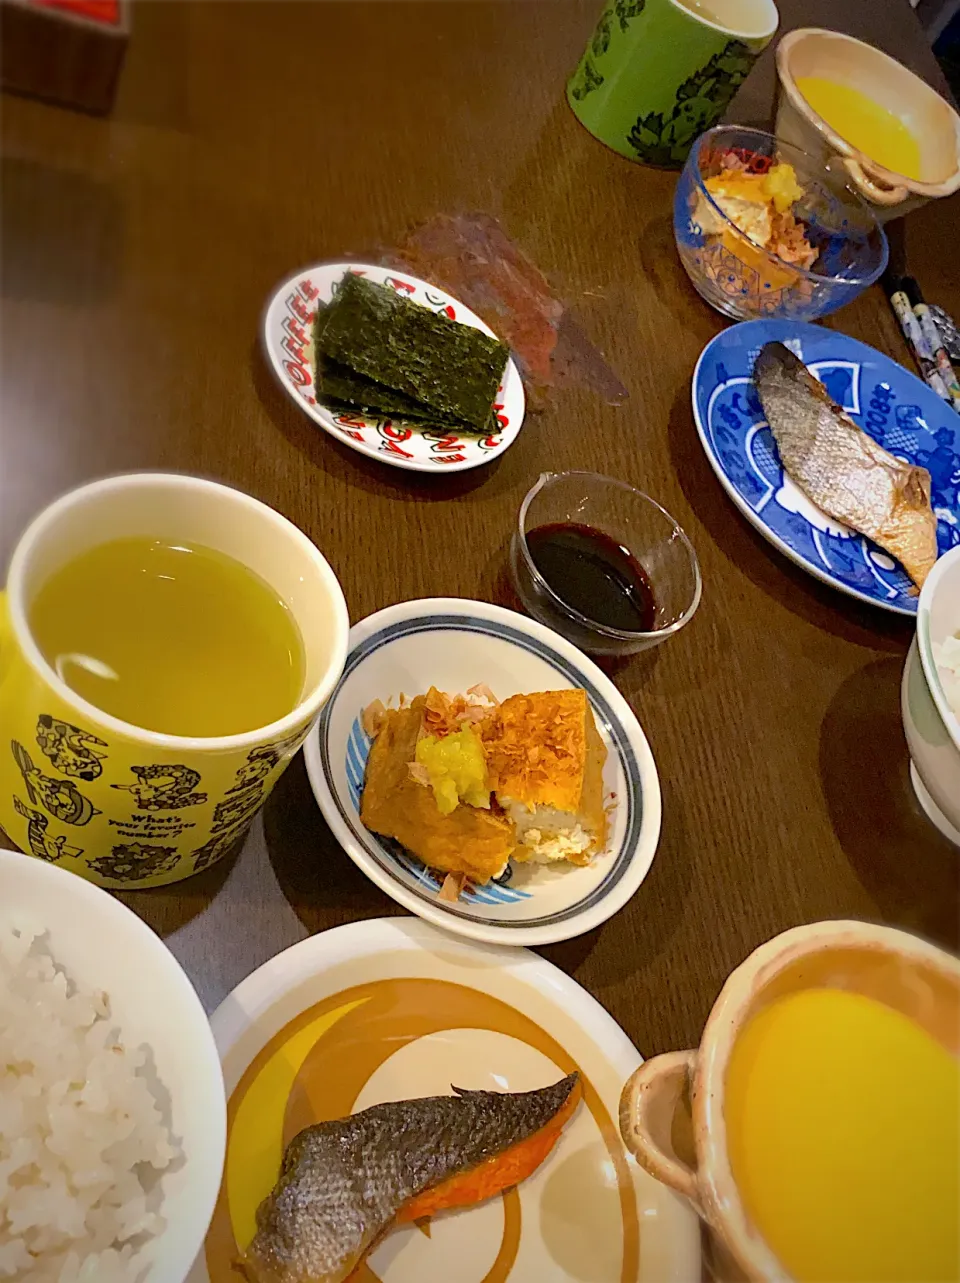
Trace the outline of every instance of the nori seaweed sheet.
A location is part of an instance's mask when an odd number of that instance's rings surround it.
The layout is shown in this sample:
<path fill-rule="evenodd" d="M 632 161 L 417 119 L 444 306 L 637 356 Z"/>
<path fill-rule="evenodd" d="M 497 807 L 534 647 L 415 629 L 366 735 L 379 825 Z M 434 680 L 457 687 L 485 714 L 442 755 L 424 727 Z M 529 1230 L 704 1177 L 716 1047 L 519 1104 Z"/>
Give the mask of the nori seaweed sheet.
<path fill-rule="evenodd" d="M 373 382 L 321 356 L 315 371 L 316 388 L 321 398 L 328 407 L 339 410 L 353 410 L 372 417 L 389 417 L 440 429 L 474 434 L 478 431 L 471 425 L 441 414 L 393 390 Z M 503 430 L 492 410 L 483 432 L 493 435 Z"/>
<path fill-rule="evenodd" d="M 396 390 L 378 383 L 323 355 L 318 338 L 326 322 L 328 306 L 318 308 L 314 326 L 314 373 L 316 389 L 323 402 L 334 410 L 359 412 L 368 416 L 401 419 L 424 426 L 463 433 L 475 433 L 479 431 L 473 425 L 440 412 Z M 492 435 L 503 430 L 492 408 L 489 417 L 482 431 Z"/>
<path fill-rule="evenodd" d="M 477 435 L 477 430 L 468 425 L 451 421 L 442 421 L 434 413 L 421 417 L 409 414 L 400 414 L 388 415 L 374 407 L 364 406 L 352 401 L 343 401 L 331 395 L 325 395 L 322 399 L 323 406 L 331 413 L 337 415 L 361 415 L 365 418 L 385 418 L 391 420 L 395 425 L 405 423 L 424 432 L 434 431 L 446 434 L 454 434 L 459 437 Z M 492 415 L 490 423 L 482 435 L 493 435 L 503 429 Z"/>
<path fill-rule="evenodd" d="M 398 391 L 375 382 L 321 355 L 316 363 L 316 385 L 320 396 L 369 410 L 378 414 L 417 419 L 424 419 L 429 417 L 444 418 L 428 407 Z"/>
<path fill-rule="evenodd" d="M 315 331 L 318 369 L 323 355 L 372 381 L 402 393 L 443 416 L 445 421 L 480 433 L 489 430 L 492 407 L 509 353 L 505 345 L 476 329 L 450 319 L 396 294 L 393 290 L 347 272 L 334 299 L 318 317 Z"/>

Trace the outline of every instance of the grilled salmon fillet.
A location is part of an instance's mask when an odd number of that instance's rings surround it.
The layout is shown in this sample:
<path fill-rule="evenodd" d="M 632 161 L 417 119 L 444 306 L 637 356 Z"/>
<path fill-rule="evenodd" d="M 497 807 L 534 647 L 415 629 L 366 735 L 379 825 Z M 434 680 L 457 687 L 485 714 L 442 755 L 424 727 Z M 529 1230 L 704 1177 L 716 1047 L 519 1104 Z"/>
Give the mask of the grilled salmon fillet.
<path fill-rule="evenodd" d="M 394 1225 L 482 1201 L 527 1178 L 548 1155 L 582 1096 L 576 1071 L 551 1086 L 522 1094 L 454 1089 L 455 1095 L 380 1104 L 344 1119 L 316 1124 L 299 1133 L 286 1148 L 279 1183 L 257 1211 L 258 1232 L 238 1264 L 252 1283 L 344 1283 L 375 1242 Z"/>

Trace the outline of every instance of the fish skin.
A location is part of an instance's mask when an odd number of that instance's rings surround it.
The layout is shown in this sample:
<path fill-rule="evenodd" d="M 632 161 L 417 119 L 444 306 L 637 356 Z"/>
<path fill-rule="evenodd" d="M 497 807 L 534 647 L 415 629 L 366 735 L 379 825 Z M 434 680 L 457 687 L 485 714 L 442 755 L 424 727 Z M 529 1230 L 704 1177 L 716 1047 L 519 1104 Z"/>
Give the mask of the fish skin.
<path fill-rule="evenodd" d="M 783 343 L 771 341 L 762 348 L 754 367 L 754 379 L 768 424 L 775 438 L 784 469 L 809 498 L 826 513 L 870 538 L 899 561 L 919 588 L 938 557 L 937 522 L 931 506 L 931 482 L 928 470 L 896 459 L 856 425 L 829 396 L 824 387 Z"/>
<path fill-rule="evenodd" d="M 551 1086 L 533 1092 L 507 1093 L 453 1089 L 456 1095 L 418 1099 L 377 1105 L 347 1118 L 315 1124 L 301 1131 L 287 1146 L 277 1186 L 257 1210 L 257 1233 L 239 1263 L 251 1283 L 343 1283 L 404 1206 L 419 1195 L 517 1146 L 545 1127 L 566 1104 L 579 1081 L 576 1071 Z"/>

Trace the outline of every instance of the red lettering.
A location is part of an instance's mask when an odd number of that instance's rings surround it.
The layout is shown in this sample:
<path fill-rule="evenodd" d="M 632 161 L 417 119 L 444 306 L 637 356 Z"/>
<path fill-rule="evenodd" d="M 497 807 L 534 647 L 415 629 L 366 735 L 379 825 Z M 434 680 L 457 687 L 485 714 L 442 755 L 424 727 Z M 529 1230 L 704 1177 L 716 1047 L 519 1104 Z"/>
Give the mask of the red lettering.
<path fill-rule="evenodd" d="M 433 445 L 431 447 L 432 452 L 440 452 L 454 450 L 458 449 L 460 445 L 459 438 L 454 435 L 450 435 L 442 438 Z"/>
<path fill-rule="evenodd" d="M 380 444 L 380 449 L 385 452 L 396 454 L 408 459 L 413 458 L 413 454 L 404 450 L 393 440 L 383 440 Z"/>
<path fill-rule="evenodd" d="M 309 365 L 307 355 L 303 347 L 289 338 L 285 336 L 281 343 L 281 348 L 295 361 L 304 366 Z"/>
<path fill-rule="evenodd" d="M 407 441 L 412 435 L 412 430 L 408 428 L 397 428 L 388 420 L 382 425 L 381 434 L 395 441 Z"/>
<path fill-rule="evenodd" d="M 286 301 L 289 312 L 293 313 L 302 321 L 306 324 L 309 324 L 310 311 L 298 295 L 294 294 L 289 297 Z"/>
<path fill-rule="evenodd" d="M 415 290 L 415 286 L 395 278 L 387 277 L 384 283 L 390 286 L 397 292 L 404 292 L 411 295 Z"/>
<path fill-rule="evenodd" d="M 307 278 L 299 282 L 298 288 L 303 297 L 310 301 L 315 300 L 319 294 L 318 288 L 317 290 Z"/>
<path fill-rule="evenodd" d="M 288 376 L 291 380 L 299 388 L 306 386 L 310 383 L 311 379 L 310 373 L 300 365 L 293 361 L 288 360 L 284 362 L 284 368 Z"/>
<path fill-rule="evenodd" d="M 347 415 L 339 415 L 334 417 L 334 421 L 337 426 L 345 429 L 349 428 L 358 429 L 365 428 L 369 426 L 363 418 Z M 353 433 L 356 437 L 360 438 L 360 433 Z"/>
<path fill-rule="evenodd" d="M 447 305 L 443 310 L 448 317 L 452 320 L 456 320 L 456 316 L 455 311 L 452 305 Z"/>
<path fill-rule="evenodd" d="M 304 344 L 308 342 L 308 335 L 303 325 L 296 319 L 288 315 L 283 318 L 282 325 L 285 330 L 289 334 L 299 343 Z"/>
<path fill-rule="evenodd" d="M 439 455 L 434 458 L 434 462 L 441 464 L 459 463 L 465 461 L 466 457 L 463 453 L 457 453 L 459 454 Z"/>

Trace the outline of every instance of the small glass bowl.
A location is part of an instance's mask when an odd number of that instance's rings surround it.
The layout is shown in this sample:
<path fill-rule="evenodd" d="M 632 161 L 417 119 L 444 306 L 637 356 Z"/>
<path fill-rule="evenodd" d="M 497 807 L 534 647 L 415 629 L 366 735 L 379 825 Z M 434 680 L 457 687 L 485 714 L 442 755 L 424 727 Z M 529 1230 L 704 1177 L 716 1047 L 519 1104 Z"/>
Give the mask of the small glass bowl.
<path fill-rule="evenodd" d="M 702 583 L 698 560 L 689 539 L 673 517 L 646 494 L 619 480 L 586 471 L 542 474 L 524 498 L 510 548 L 510 566 L 515 587 L 527 612 L 586 652 L 607 656 L 625 656 L 650 648 L 676 634 L 693 616 L 701 597 Z M 594 621 L 564 600 L 562 583 L 548 582 L 535 565 L 526 537 L 538 526 L 566 524 L 589 527 L 608 536 L 631 553 L 647 575 L 656 608 L 652 631 L 627 631 Z"/>
<path fill-rule="evenodd" d="M 681 262 L 699 294 L 718 311 L 737 320 L 776 316 L 811 322 L 846 305 L 880 277 L 888 262 L 888 241 L 872 210 L 853 188 L 839 156 L 825 162 L 763 131 L 739 126 L 719 126 L 702 133 L 690 153 L 676 188 L 674 207 L 674 233 Z M 717 205 L 706 188 L 704 180 L 722 171 L 724 158 L 732 154 L 761 166 L 785 161 L 792 166 L 803 194 L 791 208 L 819 256 L 810 270 L 788 262 L 750 240 Z M 705 218 L 723 228 L 722 233 L 705 229 L 702 223 Z"/>

